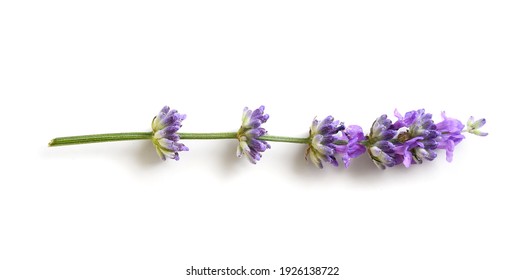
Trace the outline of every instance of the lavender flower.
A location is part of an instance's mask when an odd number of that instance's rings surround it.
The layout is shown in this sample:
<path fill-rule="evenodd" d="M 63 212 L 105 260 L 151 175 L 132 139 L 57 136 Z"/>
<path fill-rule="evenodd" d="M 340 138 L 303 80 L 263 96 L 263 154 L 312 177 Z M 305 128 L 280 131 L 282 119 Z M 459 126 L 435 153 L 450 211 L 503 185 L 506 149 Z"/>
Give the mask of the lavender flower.
<path fill-rule="evenodd" d="M 268 119 L 270 115 L 264 114 L 264 105 L 254 110 L 244 108 L 241 126 L 237 132 L 207 133 L 178 133 L 186 116 L 165 106 L 153 120 L 151 126 L 153 132 L 134 132 L 98 134 L 62 137 L 54 138 L 49 142 L 49 146 L 57 146 L 131 140 L 152 140 L 158 154 L 163 161 L 167 158 L 179 160 L 179 152 L 190 150 L 183 144 L 178 142 L 182 139 L 238 139 L 237 153 L 238 157 L 246 156 L 251 163 L 256 164 L 262 157 L 262 153 L 271 146 L 265 141 L 270 141 L 307 144 L 306 159 L 312 161 L 317 167 L 322 168 L 325 162 L 338 166 L 339 157 L 347 168 L 353 158 L 358 157 L 366 151 L 377 166 L 382 169 L 403 163 L 407 168 L 412 164 L 435 159 L 437 155 L 436 149 L 445 149 L 447 161 L 452 161 L 454 149 L 465 137 L 462 133 L 466 132 L 480 136 L 489 135 L 479 130 L 487 123 L 484 118 L 476 120 L 471 116 L 466 126 L 457 119 L 449 118 L 442 112 L 442 121 L 435 124 L 431 114 L 427 114 L 424 109 L 408 112 L 402 115 L 395 109 L 395 116 L 399 119 L 394 123 L 385 115 L 380 116 L 373 123 L 368 136 L 364 136 L 361 126 L 352 125 L 347 127 L 341 122 L 329 116 L 320 121 L 315 118 L 311 125 L 308 138 L 303 138 L 268 135 L 266 130 L 261 127 Z"/>
<path fill-rule="evenodd" d="M 478 129 L 484 126 L 486 122 L 487 121 L 483 118 L 476 121 L 475 121 L 473 116 L 471 116 L 468 121 L 467 124 L 467 132 L 474 134 L 478 136 L 487 136 L 488 134 L 489 133 L 481 132 Z"/>
<path fill-rule="evenodd" d="M 387 115 L 383 115 L 375 120 L 370 130 L 370 134 L 366 138 L 365 142 L 367 149 L 369 155 L 377 167 L 384 169 L 387 167 L 392 167 L 401 162 L 400 157 L 395 152 L 395 145 L 390 141 L 397 135 L 397 129 L 394 128 L 391 120 L 387 118 Z"/>
<path fill-rule="evenodd" d="M 407 112 L 404 116 L 395 109 L 395 116 L 399 119 L 393 124 L 384 114 L 373 123 L 370 133 L 362 143 L 366 146 L 369 154 L 372 159 L 377 166 L 383 169 L 402 163 L 407 167 L 414 163 L 422 163 L 424 159 L 431 161 L 437 157 L 436 149 L 445 149 L 447 161 L 452 162 L 454 147 L 463 140 L 464 125 L 456 119 L 446 117 L 445 112 L 442 112 L 443 121 L 439 123 L 435 124 L 431 114 L 427 114 L 423 108 L 419 110 Z M 474 121 L 472 116 L 468 122 L 467 131 L 477 135 L 484 136 L 488 134 L 477 130 L 485 124 L 485 119 Z"/>
<path fill-rule="evenodd" d="M 308 147 L 306 153 L 306 158 L 310 160 L 319 168 L 323 168 L 322 161 L 330 163 L 335 166 L 339 166 L 335 156 L 337 152 L 341 152 L 344 146 L 348 145 L 348 142 L 340 132 L 344 130 L 344 124 L 337 120 L 335 121 L 332 116 L 329 116 L 320 122 L 315 118 L 312 123 L 309 133 L 309 138 Z"/>
<path fill-rule="evenodd" d="M 176 110 L 172 110 L 166 105 L 153 120 L 152 125 L 153 134 L 152 141 L 156 148 L 158 155 L 165 161 L 166 157 L 177 160 L 179 160 L 179 156 L 178 152 L 183 151 L 188 151 L 188 148 L 183 144 L 177 142 L 181 139 L 176 133 L 182 126 L 181 122 L 186 118 L 186 114 L 179 114 Z"/>
<path fill-rule="evenodd" d="M 342 156 L 342 160 L 344 163 L 346 168 L 348 167 L 352 158 L 356 158 L 366 151 L 366 147 L 361 144 L 365 137 L 361 127 L 356 125 L 351 125 L 346 127 L 346 128 L 343 132 L 343 137 L 348 143 L 344 146 L 337 146 L 337 150 Z"/>
<path fill-rule="evenodd" d="M 444 111 L 440 114 L 444 120 L 436 124 L 437 130 L 441 133 L 438 143 L 438 149 L 446 149 L 446 161 L 451 162 L 453 158 L 454 147 L 462 141 L 465 137 L 461 134 L 464 126 L 459 120 L 447 117 Z"/>
<path fill-rule="evenodd" d="M 246 155 L 249 161 L 254 164 L 262 158 L 261 153 L 271 147 L 266 141 L 258 139 L 262 136 L 266 135 L 267 131 L 260 126 L 267 121 L 270 115 L 264 114 L 265 106 L 261 106 L 253 111 L 245 107 L 242 118 L 242 124 L 237 133 L 237 139 L 239 140 L 239 144 L 237 148 L 237 156 L 242 158 L 242 155 Z"/>
<path fill-rule="evenodd" d="M 395 114 L 399 120 L 392 126 L 399 130 L 396 139 L 396 143 L 395 152 L 403 157 L 402 163 L 408 168 L 413 163 L 422 163 L 423 159 L 432 160 L 436 158 L 437 154 L 435 149 L 437 149 L 440 132 L 432 119 L 432 114 L 426 114 L 424 109 L 420 109 L 420 110 L 407 112 L 404 117 L 395 109 Z"/>

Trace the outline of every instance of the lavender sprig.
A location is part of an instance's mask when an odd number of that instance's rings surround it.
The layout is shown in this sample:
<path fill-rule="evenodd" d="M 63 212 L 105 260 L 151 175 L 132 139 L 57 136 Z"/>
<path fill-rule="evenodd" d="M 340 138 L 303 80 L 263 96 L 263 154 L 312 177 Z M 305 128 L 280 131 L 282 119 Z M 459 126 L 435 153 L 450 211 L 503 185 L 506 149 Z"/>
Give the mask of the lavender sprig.
<path fill-rule="evenodd" d="M 386 115 L 382 115 L 373 122 L 369 134 L 365 136 L 360 126 L 353 125 L 345 126 L 343 122 L 336 120 L 331 116 L 321 120 L 314 119 L 309 130 L 309 137 L 305 138 L 268 135 L 266 129 L 261 126 L 268 120 L 269 115 L 264 113 L 265 107 L 261 106 L 254 110 L 244 109 L 241 127 L 235 132 L 201 133 L 178 132 L 187 116 L 165 106 L 151 123 L 152 132 L 113 133 L 64 137 L 55 138 L 49 142 L 49 146 L 55 146 L 133 140 L 151 140 L 161 160 L 168 158 L 179 160 L 179 152 L 188 151 L 188 147 L 181 143 L 181 139 L 194 140 L 233 139 L 238 140 L 237 153 L 239 157 L 246 156 L 251 163 L 259 162 L 263 152 L 270 148 L 268 141 L 307 144 L 306 159 L 321 169 L 324 162 L 338 167 L 340 159 L 347 168 L 353 158 L 357 158 L 366 151 L 375 164 L 382 169 L 401 164 L 408 167 L 414 164 L 420 164 L 425 160 L 435 160 L 439 149 L 445 150 L 447 161 L 452 162 L 454 149 L 464 138 L 464 131 L 481 137 L 488 134 L 479 130 L 487 123 L 484 118 L 475 120 L 472 116 L 465 125 L 456 119 L 447 117 L 442 111 L 442 121 L 435 123 L 431 114 L 426 113 L 424 109 L 408 112 L 403 115 L 395 110 L 397 121 L 393 122 Z"/>

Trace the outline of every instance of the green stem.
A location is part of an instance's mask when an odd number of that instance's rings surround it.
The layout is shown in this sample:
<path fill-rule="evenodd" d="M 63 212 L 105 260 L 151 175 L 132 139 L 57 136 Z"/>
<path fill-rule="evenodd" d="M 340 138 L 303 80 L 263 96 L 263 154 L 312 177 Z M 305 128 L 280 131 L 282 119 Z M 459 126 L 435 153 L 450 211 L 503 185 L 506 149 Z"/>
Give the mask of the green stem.
<path fill-rule="evenodd" d="M 194 139 L 203 140 L 224 139 L 237 139 L 237 133 L 233 132 L 226 132 L 224 133 L 177 133 L 180 137 L 180 139 Z M 258 138 L 258 139 L 268 141 L 276 142 L 299 143 L 308 143 L 309 138 L 298 138 L 294 137 L 276 136 L 265 135 Z"/>
<path fill-rule="evenodd" d="M 55 146 L 72 145 L 93 143 L 108 142 L 135 140 L 149 140 L 153 137 L 153 132 L 130 132 L 128 133 L 112 133 L 104 134 L 86 135 L 78 136 L 60 137 L 52 139 L 49 143 L 50 147 Z M 237 139 L 237 132 L 226 132 L 224 133 L 177 133 L 180 137 L 180 139 L 206 140 L 223 139 Z M 298 143 L 307 144 L 310 138 L 302 138 L 266 135 L 259 138 L 261 140 L 276 142 Z"/>
<path fill-rule="evenodd" d="M 236 139 L 237 137 L 237 133 L 233 132 L 226 132 L 224 133 L 177 133 L 180 137 L 180 139 L 193 139 L 204 140 L 223 139 Z"/>
<path fill-rule="evenodd" d="M 261 140 L 276 142 L 298 143 L 306 144 L 309 142 L 309 138 L 302 138 L 290 137 L 278 136 L 266 135 L 259 138 Z"/>
<path fill-rule="evenodd" d="M 50 147 L 55 146 L 72 145 L 92 143 L 107 142 L 121 141 L 134 140 L 147 140 L 152 138 L 152 132 L 129 132 L 127 133 L 110 133 L 106 134 L 84 135 L 80 136 L 60 137 L 52 139 L 48 144 Z"/>

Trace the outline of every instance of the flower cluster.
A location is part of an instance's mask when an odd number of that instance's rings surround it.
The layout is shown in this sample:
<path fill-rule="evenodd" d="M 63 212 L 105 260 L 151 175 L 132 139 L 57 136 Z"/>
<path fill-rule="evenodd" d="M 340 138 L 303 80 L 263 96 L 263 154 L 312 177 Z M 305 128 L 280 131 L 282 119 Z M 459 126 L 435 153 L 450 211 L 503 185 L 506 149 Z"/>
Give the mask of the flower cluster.
<path fill-rule="evenodd" d="M 319 168 L 323 168 L 322 162 L 330 163 L 335 166 L 338 166 L 337 156 L 340 156 L 346 167 L 348 167 L 351 159 L 356 157 L 365 152 L 365 148 L 360 142 L 365 139 L 361 127 L 354 125 L 345 127 L 343 122 L 336 120 L 330 115 L 321 121 L 314 119 L 310 128 L 308 142 L 308 147 L 306 153 L 306 159 L 308 159 Z"/>
<path fill-rule="evenodd" d="M 179 160 L 179 156 L 178 152 L 183 151 L 188 151 L 188 148 L 183 144 L 178 142 L 180 139 L 179 135 L 176 133 L 182 126 L 181 122 L 186 118 L 186 115 L 177 113 L 177 110 L 172 110 L 166 105 L 153 120 L 152 125 L 153 134 L 152 141 L 158 153 L 162 160 L 166 160 L 166 157 L 177 160 Z"/>
<path fill-rule="evenodd" d="M 369 135 L 365 141 L 369 155 L 373 161 L 379 168 L 384 169 L 387 167 L 392 167 L 401 162 L 401 158 L 395 154 L 395 146 L 391 141 L 397 134 L 397 130 L 393 129 L 392 121 L 387 118 L 387 115 L 382 115 L 373 122 Z"/>
<path fill-rule="evenodd" d="M 412 164 L 419 164 L 426 160 L 431 161 L 437 157 L 436 149 L 444 149 L 446 152 L 446 157 L 449 162 L 452 162 L 454 147 L 465 138 L 462 134 L 464 126 L 459 120 L 447 117 L 442 111 L 442 121 L 435 124 L 431 114 L 426 113 L 424 109 L 419 110 L 407 112 L 404 116 L 395 109 L 395 115 L 398 120 L 394 123 L 384 115 L 380 116 L 373 124 L 367 139 L 363 141 L 367 148 L 368 154 L 377 166 L 382 169 L 388 167 L 392 167 L 401 163 L 408 167 Z M 469 121 L 467 131 L 477 135 L 484 136 L 488 134 L 477 130 L 485 124 L 485 119 L 475 121 L 472 116 Z"/>
<path fill-rule="evenodd" d="M 253 111 L 245 107 L 242 118 L 242 124 L 237 133 L 237 137 L 239 144 L 237 147 L 237 156 L 241 158 L 244 154 L 252 164 L 256 164 L 262 157 L 261 153 L 270 148 L 270 146 L 266 141 L 258 139 L 262 136 L 266 135 L 267 131 L 260 126 L 267 121 L 270 115 L 264 114 L 264 106 L 261 106 Z"/>
<path fill-rule="evenodd" d="M 436 158 L 437 138 L 441 135 L 432 119 L 432 114 L 427 114 L 424 109 L 420 109 L 420 110 L 407 112 L 403 117 L 396 109 L 395 112 L 395 116 L 399 119 L 392 125 L 398 131 L 396 138 L 397 145 L 394 149 L 397 154 L 401 156 L 403 164 L 408 167 L 413 163 L 422 163 L 423 159 L 430 160 L 430 161 Z"/>
<path fill-rule="evenodd" d="M 345 129 L 344 124 L 330 116 L 319 122 L 316 118 L 313 121 L 309 132 L 308 147 L 306 153 L 306 158 L 312 161 L 318 168 L 323 168 L 323 161 L 331 164 L 338 167 L 338 162 L 335 156 L 340 150 L 340 146 L 347 144 L 347 141 L 343 140 L 342 136 L 340 132 Z"/>

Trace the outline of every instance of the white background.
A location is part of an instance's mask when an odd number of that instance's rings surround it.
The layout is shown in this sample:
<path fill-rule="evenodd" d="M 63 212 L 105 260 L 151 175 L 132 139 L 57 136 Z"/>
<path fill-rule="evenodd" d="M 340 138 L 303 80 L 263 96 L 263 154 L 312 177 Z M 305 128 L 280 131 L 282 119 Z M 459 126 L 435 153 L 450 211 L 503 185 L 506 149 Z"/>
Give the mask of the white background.
<path fill-rule="evenodd" d="M 268 268 L 277 270 L 281 266 L 340 266 L 342 276 L 328 279 L 524 279 L 524 189 L 521 182 L 522 146 L 522 107 L 515 97 L 524 94 L 524 10 L 521 1 L 202 1 L 103 1 L 1 1 L 0 10 L 1 181 L 0 186 L 0 279 L 185 279 L 186 269 L 192 266 Z M 271 117 L 265 126 L 271 135 L 306 136 L 312 118 L 331 114 L 349 124 L 360 124 L 366 132 L 374 119 L 381 114 L 424 108 L 440 120 L 440 111 L 465 121 L 470 115 L 487 118 L 488 137 L 469 136 L 457 147 L 453 163 L 447 163 L 442 152 L 436 160 L 406 169 L 401 166 L 384 171 L 377 170 L 365 155 L 347 169 L 328 166 L 321 171 L 304 161 L 304 145 L 274 143 L 257 166 L 235 156 L 235 141 L 184 141 L 191 151 L 182 153 L 180 161 L 161 162 L 148 141 L 47 148 L 52 137 L 105 132 L 147 131 L 154 115 L 166 104 L 188 115 L 181 132 L 235 131 L 239 127 L 243 106 L 254 108 L 264 103 Z M 186 277 L 190 279 L 219 279 L 215 277 Z M 274 275 L 268 279 L 293 278 Z M 267 279 L 255 276 L 237 279 Z"/>

